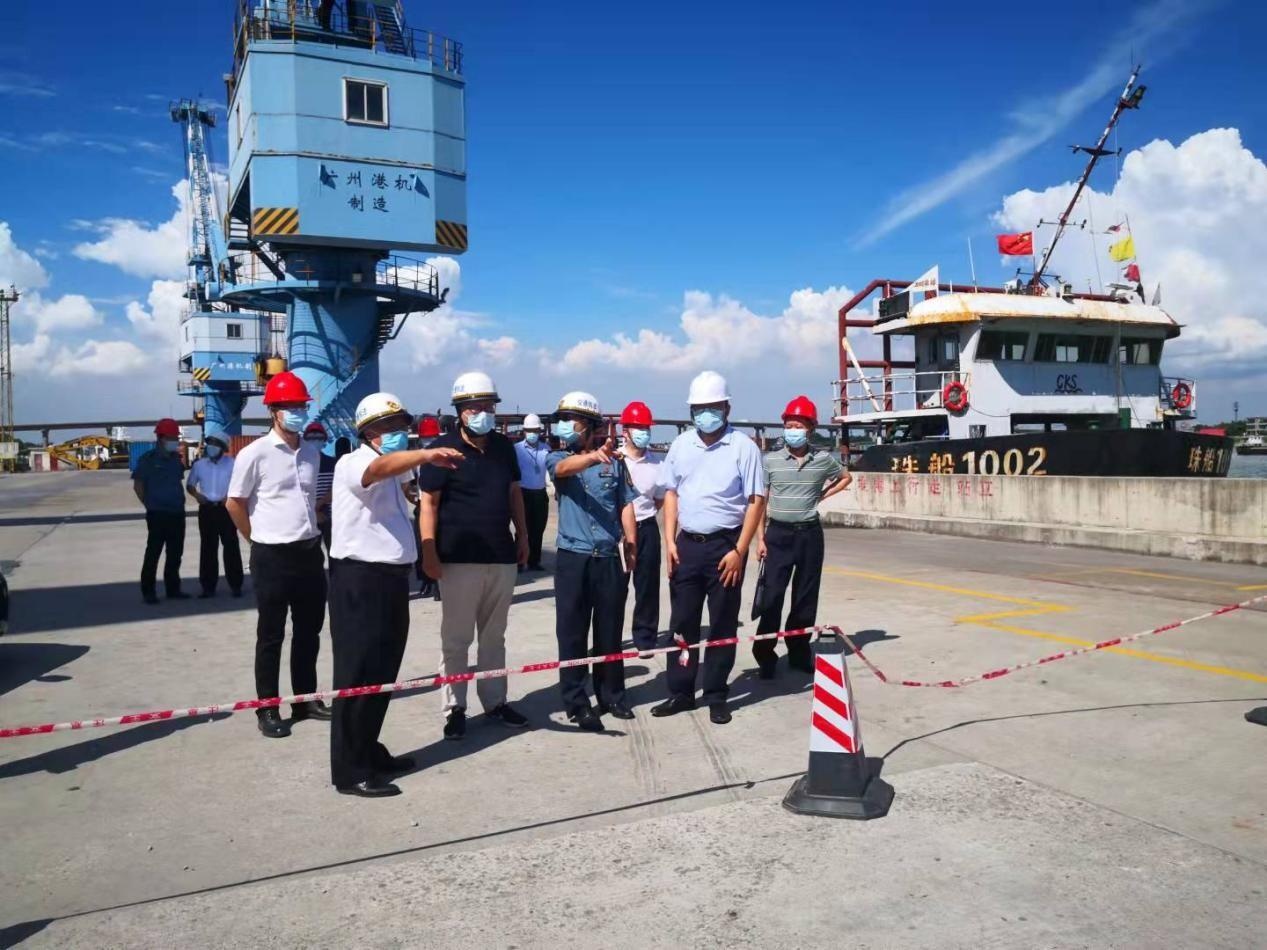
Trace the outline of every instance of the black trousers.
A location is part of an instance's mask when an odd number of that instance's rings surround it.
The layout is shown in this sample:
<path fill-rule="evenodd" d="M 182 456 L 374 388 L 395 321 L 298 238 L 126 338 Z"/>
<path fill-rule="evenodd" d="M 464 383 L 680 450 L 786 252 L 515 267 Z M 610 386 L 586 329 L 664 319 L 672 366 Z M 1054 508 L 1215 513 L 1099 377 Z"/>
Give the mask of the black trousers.
<path fill-rule="evenodd" d="M 291 684 L 295 693 L 314 692 L 317 684 L 316 662 L 319 651 L 319 636 L 325 618 L 326 580 L 320 536 L 308 540 L 273 545 L 253 542 L 250 555 L 250 566 L 258 611 L 255 668 L 257 698 L 270 698 L 279 696 L 280 663 L 288 610 L 292 621 L 292 637 L 290 655 Z"/>
<path fill-rule="evenodd" d="M 373 564 L 347 559 L 331 559 L 329 601 L 335 689 L 394 682 L 399 673 L 407 641 L 409 624 L 410 565 Z M 389 693 L 334 700 L 331 730 L 331 774 L 333 785 L 344 787 L 364 781 L 386 767 L 391 755 L 378 739 L 391 697 Z"/>
<path fill-rule="evenodd" d="M 634 604 L 632 622 L 632 636 L 635 648 L 643 651 L 656 647 L 659 624 L 661 549 L 661 538 L 656 518 L 652 516 L 638 522 L 636 538 L 636 557 L 632 580 L 634 592 Z"/>
<path fill-rule="evenodd" d="M 223 545 L 225 578 L 231 590 L 241 591 L 243 583 L 243 568 L 237 530 L 224 503 L 200 505 L 198 511 L 198 522 L 200 537 L 200 554 L 199 579 L 203 592 L 214 593 L 219 575 L 219 549 Z"/>
<path fill-rule="evenodd" d="M 557 553 L 555 580 L 556 632 L 560 661 L 620 652 L 628 580 L 621 567 L 619 556 L 595 557 L 559 549 Z M 608 706 L 625 702 L 624 662 L 609 662 L 590 667 L 597 704 Z M 590 705 L 586 687 L 587 672 L 585 666 L 560 669 L 560 683 L 564 708 L 567 713 L 579 713 Z M 591 626 L 593 631 L 592 650 L 590 646 Z"/>
<path fill-rule="evenodd" d="M 164 581 L 166 595 L 171 596 L 181 591 L 180 570 L 185 540 L 186 522 L 184 513 L 146 511 L 147 539 L 143 560 L 140 585 L 143 596 L 148 597 L 156 596 L 156 578 L 159 559 L 165 548 Z"/>
<path fill-rule="evenodd" d="M 776 521 L 770 521 L 766 529 L 765 591 L 763 608 L 757 628 L 758 634 L 809 627 L 815 625 L 824 553 L 824 536 L 821 524 L 817 521 L 802 527 L 795 527 Z M 809 637 L 794 637 L 785 640 L 789 659 L 799 665 L 812 664 Z M 753 655 L 760 665 L 776 662 L 776 639 L 753 643 Z M 791 584 L 791 606 L 785 624 L 780 623 L 789 580 Z"/>
<path fill-rule="evenodd" d="M 703 608 L 706 601 L 709 609 L 708 640 L 729 638 L 737 635 L 743 573 L 735 587 L 723 587 L 718 569 L 719 562 L 737 543 L 741 530 L 737 528 L 730 531 L 719 532 L 700 542 L 687 533 L 680 533 L 677 540 L 679 563 L 670 581 L 671 629 L 689 644 L 700 643 Z M 723 703 L 728 695 L 728 679 L 736 657 L 735 645 L 706 648 L 703 666 L 701 700 L 706 704 Z M 690 650 L 686 666 L 681 665 L 676 655 L 668 654 L 667 678 L 669 697 L 694 698 L 700 650 Z"/>
<path fill-rule="evenodd" d="M 549 514 L 549 497 L 546 489 L 523 489 L 522 494 L 524 499 L 525 515 L 529 546 L 528 564 L 532 567 L 540 567 L 543 537 Z"/>

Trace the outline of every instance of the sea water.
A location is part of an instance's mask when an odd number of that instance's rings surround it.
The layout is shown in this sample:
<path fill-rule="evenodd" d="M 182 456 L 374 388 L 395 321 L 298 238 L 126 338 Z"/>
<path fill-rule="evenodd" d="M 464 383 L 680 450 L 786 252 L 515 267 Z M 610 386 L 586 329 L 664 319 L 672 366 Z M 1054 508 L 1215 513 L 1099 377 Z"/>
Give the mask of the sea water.
<path fill-rule="evenodd" d="M 1234 455 L 1229 469 L 1228 476 L 1238 478 L 1267 478 L 1267 455 L 1252 455 L 1246 456 Z"/>

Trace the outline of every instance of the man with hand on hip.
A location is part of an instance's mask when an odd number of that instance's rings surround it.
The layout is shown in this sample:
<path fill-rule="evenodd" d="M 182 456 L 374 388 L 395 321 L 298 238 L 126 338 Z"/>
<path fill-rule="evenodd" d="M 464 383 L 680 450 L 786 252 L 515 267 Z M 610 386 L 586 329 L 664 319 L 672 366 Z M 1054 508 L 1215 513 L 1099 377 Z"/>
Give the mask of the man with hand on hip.
<path fill-rule="evenodd" d="M 317 691 L 316 663 L 320 644 L 319 635 L 325 619 L 326 579 L 321 538 L 315 510 L 320 448 L 300 437 L 308 422 L 309 393 L 302 379 L 288 370 L 271 378 L 262 397 L 273 426 L 268 433 L 243 448 L 236 458 L 226 507 L 240 534 L 251 544 L 250 567 L 258 610 L 255 673 L 257 697 L 263 699 L 278 697 L 281 657 L 288 611 L 292 622 L 290 661 L 291 685 L 296 695 Z M 290 736 L 291 725 L 282 719 L 276 705 L 257 710 L 259 731 L 268 738 Z M 294 704 L 292 720 L 330 720 L 330 710 L 321 700 Z"/>
<path fill-rule="evenodd" d="M 332 533 L 329 606 L 334 656 L 334 688 L 340 689 L 396 682 L 408 638 L 410 573 L 418 553 L 414 522 L 401 486 L 413 479 L 415 467 L 431 465 L 452 470 L 463 459 L 460 451 L 442 448 L 408 451 L 411 418 L 395 395 L 381 391 L 363 398 L 356 409 L 355 424 L 362 444 L 336 464 L 332 495 Z M 334 700 L 331 734 L 331 777 L 338 793 L 366 797 L 386 797 L 400 793 L 389 777 L 414 768 L 414 759 L 392 756 L 379 739 L 391 695 L 382 693 Z"/>
<path fill-rule="evenodd" d="M 632 636 L 635 647 L 646 659 L 657 644 L 660 614 L 661 541 L 657 515 L 663 504 L 665 489 L 660 480 L 662 456 L 649 450 L 652 413 L 645 403 L 636 401 L 628 404 L 622 412 L 620 419 L 624 437 L 622 455 L 637 493 L 633 503 L 636 522 L 637 558 L 632 574 L 634 597 Z"/>
<path fill-rule="evenodd" d="M 676 437 L 663 464 L 665 536 L 671 603 L 671 625 L 676 640 L 687 645 L 699 644 L 704 603 L 709 607 L 709 641 L 737 636 L 742 583 L 748 551 L 763 516 L 765 487 L 759 450 L 752 440 L 729 427 L 730 396 L 726 380 L 716 372 L 704 371 L 691 382 L 688 398 L 694 427 Z M 708 648 L 703 663 L 702 701 L 710 707 L 710 720 L 717 725 L 729 723 L 728 679 L 736 653 L 733 645 Z M 699 650 L 691 649 L 684 665 L 671 656 L 667 668 L 668 699 L 651 710 L 659 718 L 694 709 Z"/>
<path fill-rule="evenodd" d="M 784 447 L 764 455 L 763 467 L 767 485 L 767 525 L 764 518 L 757 535 L 759 559 L 764 562 L 764 594 L 757 608 L 760 614 L 757 634 L 808 628 L 815 624 L 824 554 L 824 536 L 817 508 L 821 501 L 847 488 L 853 479 L 829 452 L 814 449 L 809 440 L 818 423 L 816 405 L 803 394 L 789 402 L 782 416 Z M 815 673 L 809 636 L 786 637 L 788 667 L 808 675 Z M 757 660 L 761 679 L 772 679 L 776 673 L 776 640 L 760 640 L 753 643 L 753 656 Z M 790 581 L 792 604 L 785 624 L 781 624 L 784 596 Z"/>
<path fill-rule="evenodd" d="M 187 480 L 186 491 L 199 503 L 198 520 L 200 539 L 200 555 L 199 576 L 202 599 L 215 596 L 219 572 L 219 550 L 223 546 L 225 578 L 234 597 L 242 596 L 243 568 L 237 532 L 226 508 L 229 487 L 234 467 L 234 459 L 226 454 L 228 446 L 223 435 L 213 434 L 204 439 L 204 455 L 194 462 Z"/>
<path fill-rule="evenodd" d="M 476 638 L 478 669 L 495 669 L 505 667 L 505 630 L 519 565 L 527 565 L 528 543 L 519 468 L 513 446 L 503 434 L 494 431 L 496 406 L 500 400 L 493 380 L 483 372 L 467 372 L 456 378 L 451 397 L 458 416 L 458 431 L 436 438 L 431 447 L 456 449 L 464 459 L 454 471 L 428 466 L 419 471 L 420 531 L 425 573 L 438 581 L 442 598 L 442 673 L 449 675 L 468 672 L 470 643 Z M 506 678 L 477 680 L 477 692 L 486 716 L 509 728 L 524 728 L 529 721 L 508 704 Z M 458 740 L 465 736 L 467 682 L 458 682 L 442 687 L 445 739 Z"/>

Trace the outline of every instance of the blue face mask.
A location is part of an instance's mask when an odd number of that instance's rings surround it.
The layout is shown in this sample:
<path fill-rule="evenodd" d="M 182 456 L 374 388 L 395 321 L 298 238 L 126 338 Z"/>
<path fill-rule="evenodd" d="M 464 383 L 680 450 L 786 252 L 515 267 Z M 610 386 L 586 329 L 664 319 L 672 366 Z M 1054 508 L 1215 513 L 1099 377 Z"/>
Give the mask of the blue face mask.
<path fill-rule="evenodd" d="M 209 458 L 214 459 L 220 456 L 222 450 L 220 446 L 212 444 L 208 444 L 205 448 L 205 453 Z"/>
<path fill-rule="evenodd" d="M 469 432 L 476 436 L 484 436 L 492 430 L 494 423 L 494 417 L 492 413 L 485 411 L 472 414 L 464 424 Z"/>
<path fill-rule="evenodd" d="M 629 439 L 634 446 L 640 449 L 646 449 L 650 442 L 650 433 L 648 429 L 632 429 L 629 433 Z"/>
<path fill-rule="evenodd" d="M 575 422 L 570 421 L 558 421 L 553 424 L 552 434 L 566 445 L 571 445 L 577 442 L 579 438 L 579 434 L 576 430 Z"/>
<path fill-rule="evenodd" d="M 535 445 L 538 443 L 540 436 L 538 432 L 525 432 L 524 441 L 529 445 Z"/>
<path fill-rule="evenodd" d="M 704 434 L 712 434 L 721 429 L 725 422 L 723 411 L 712 408 L 707 408 L 696 411 L 693 415 L 693 421 L 696 428 Z"/>
<path fill-rule="evenodd" d="M 382 434 L 380 441 L 380 451 L 384 454 L 388 454 L 404 450 L 408 448 L 409 438 L 409 432 L 402 430 Z"/>
<path fill-rule="evenodd" d="M 280 411 L 280 423 L 283 429 L 292 433 L 299 433 L 304 429 L 309 420 L 308 409 L 288 409 Z"/>
<path fill-rule="evenodd" d="M 180 444 L 179 440 L 164 440 L 163 444 L 166 451 L 173 454 L 179 452 Z"/>
<path fill-rule="evenodd" d="M 807 444 L 808 438 L 808 430 L 797 428 L 784 428 L 783 433 L 783 437 L 786 445 L 790 448 L 799 448 Z"/>

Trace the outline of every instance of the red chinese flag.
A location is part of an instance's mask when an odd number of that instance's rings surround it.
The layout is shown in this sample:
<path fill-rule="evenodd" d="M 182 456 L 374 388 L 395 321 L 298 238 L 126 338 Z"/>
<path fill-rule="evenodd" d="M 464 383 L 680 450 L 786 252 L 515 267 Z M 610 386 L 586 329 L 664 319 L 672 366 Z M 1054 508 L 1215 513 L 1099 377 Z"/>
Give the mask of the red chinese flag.
<path fill-rule="evenodd" d="M 1126 280 L 1138 283 L 1140 280 L 1140 271 L 1137 263 L 1131 263 L 1125 270 L 1125 275 Z"/>
<path fill-rule="evenodd" d="M 1030 256 L 1034 253 L 1032 232 L 1021 232 L 1023 233 L 997 235 L 998 250 L 1000 254 L 1012 256 Z"/>

